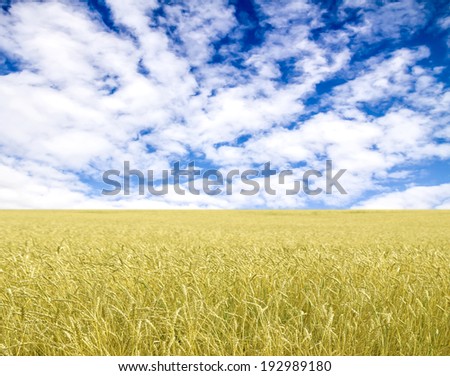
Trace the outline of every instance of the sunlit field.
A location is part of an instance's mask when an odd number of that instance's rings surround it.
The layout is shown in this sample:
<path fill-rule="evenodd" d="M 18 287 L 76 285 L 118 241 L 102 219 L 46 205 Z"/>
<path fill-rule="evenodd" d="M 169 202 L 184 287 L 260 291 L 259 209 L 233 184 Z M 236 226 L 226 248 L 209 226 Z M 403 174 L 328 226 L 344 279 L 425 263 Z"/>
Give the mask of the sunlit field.
<path fill-rule="evenodd" d="M 450 283 L 450 211 L 363 212 L 357 211 L 1 211 L 0 216 L 1 227 L 0 250 L 0 354 L 5 355 L 450 355 L 449 299 Z"/>

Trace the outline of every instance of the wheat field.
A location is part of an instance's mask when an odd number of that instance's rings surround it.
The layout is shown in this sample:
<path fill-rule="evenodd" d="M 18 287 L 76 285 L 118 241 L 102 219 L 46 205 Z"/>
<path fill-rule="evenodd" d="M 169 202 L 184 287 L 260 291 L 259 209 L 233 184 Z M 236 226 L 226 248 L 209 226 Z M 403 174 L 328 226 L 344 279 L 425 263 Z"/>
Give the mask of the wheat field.
<path fill-rule="evenodd" d="M 0 211 L 0 355 L 450 355 L 449 285 L 450 279 L 450 213 L 445 211 L 38 211 Z"/>

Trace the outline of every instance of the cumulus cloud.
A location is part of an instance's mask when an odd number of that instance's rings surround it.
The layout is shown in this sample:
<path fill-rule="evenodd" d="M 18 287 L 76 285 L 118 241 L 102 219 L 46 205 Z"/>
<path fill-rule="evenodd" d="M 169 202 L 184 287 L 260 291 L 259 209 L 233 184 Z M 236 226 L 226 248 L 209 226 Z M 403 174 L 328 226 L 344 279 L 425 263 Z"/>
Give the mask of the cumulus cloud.
<path fill-rule="evenodd" d="M 409 188 L 404 191 L 386 193 L 372 198 L 361 203 L 354 207 L 358 209 L 450 209 L 450 184 L 442 184 L 437 186 L 417 186 Z"/>
<path fill-rule="evenodd" d="M 412 34 L 421 29 L 426 24 L 429 17 L 429 10 L 424 3 L 413 0 L 392 1 L 358 0 L 345 0 L 342 5 L 341 16 L 344 17 L 348 9 L 359 10 L 360 22 L 355 25 L 351 25 L 349 28 L 354 31 L 357 39 L 374 41 L 385 38 L 395 39 Z"/>
<path fill-rule="evenodd" d="M 334 10 L 310 1 L 255 1 L 250 8 L 236 1 L 176 1 L 167 3 L 139 0 L 128 1 L 108 0 L 101 9 L 76 1 L 15 2 L 0 12 L 0 179 L 0 206 L 6 208 L 90 208 L 131 207 L 135 208 L 200 207 L 218 208 L 261 207 L 318 207 L 383 206 L 387 199 L 397 200 L 398 189 L 410 185 L 420 166 L 450 159 L 449 126 L 450 94 L 442 74 L 444 67 L 434 62 L 433 34 L 428 35 L 429 43 L 413 38 L 431 18 L 439 27 L 429 31 L 445 39 L 449 19 L 433 14 L 433 7 L 413 0 L 392 1 L 345 1 Z M 239 195 L 186 195 L 107 197 L 101 195 L 103 170 L 122 168 L 124 160 L 145 171 L 170 169 L 172 162 L 180 160 L 185 163 L 194 159 L 205 168 L 214 167 L 222 170 L 256 168 L 269 160 L 276 169 L 292 169 L 298 177 L 309 167 L 323 171 L 325 159 L 332 159 L 336 169 L 347 169 L 341 180 L 348 195 L 322 195 L 315 197 L 259 194 L 251 197 Z M 447 203 L 424 200 L 423 205 L 442 208 Z M 417 195 L 425 191 L 419 189 L 404 196 Z M 441 192 L 447 187 L 440 183 L 435 190 Z"/>

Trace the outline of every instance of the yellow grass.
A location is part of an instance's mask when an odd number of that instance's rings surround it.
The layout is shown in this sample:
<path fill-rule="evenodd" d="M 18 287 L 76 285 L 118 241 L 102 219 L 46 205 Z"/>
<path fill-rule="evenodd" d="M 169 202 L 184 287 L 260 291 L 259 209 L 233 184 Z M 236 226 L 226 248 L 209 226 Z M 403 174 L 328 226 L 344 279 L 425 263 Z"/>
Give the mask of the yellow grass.
<path fill-rule="evenodd" d="M 450 213 L 446 211 L 371 212 L 351 211 L 98 211 L 24 212 L 2 211 L 0 215 L 0 354 L 7 355 L 450 355 L 449 302 L 450 264 Z"/>

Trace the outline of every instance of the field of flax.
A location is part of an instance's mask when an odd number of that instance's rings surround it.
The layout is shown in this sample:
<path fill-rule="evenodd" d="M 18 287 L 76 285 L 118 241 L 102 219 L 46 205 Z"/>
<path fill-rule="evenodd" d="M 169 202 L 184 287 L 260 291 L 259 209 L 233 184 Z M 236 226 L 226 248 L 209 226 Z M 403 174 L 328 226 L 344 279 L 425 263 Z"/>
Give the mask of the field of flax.
<path fill-rule="evenodd" d="M 402 212 L 322 211 L 1 211 L 0 217 L 0 355 L 450 355 L 449 298 L 450 268 L 450 213 L 446 211 L 406 211 Z"/>

